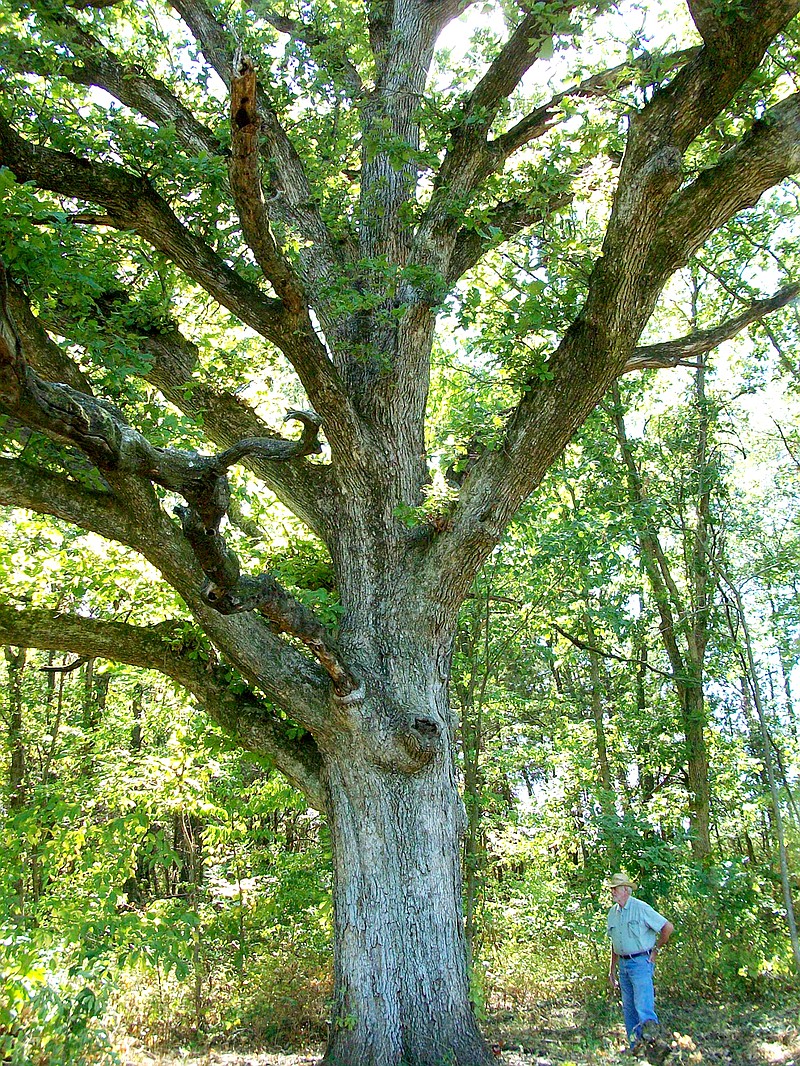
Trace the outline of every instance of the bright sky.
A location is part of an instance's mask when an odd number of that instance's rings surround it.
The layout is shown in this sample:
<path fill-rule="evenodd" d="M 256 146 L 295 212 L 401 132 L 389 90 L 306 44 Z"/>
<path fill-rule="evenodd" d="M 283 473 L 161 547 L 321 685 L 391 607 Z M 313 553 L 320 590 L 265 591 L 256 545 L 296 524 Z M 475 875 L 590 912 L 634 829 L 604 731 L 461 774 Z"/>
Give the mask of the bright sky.
<path fill-rule="evenodd" d="M 630 41 L 635 39 L 637 52 L 643 49 L 656 50 L 666 46 L 680 48 L 698 39 L 684 0 L 622 0 L 613 12 L 593 20 L 591 32 L 582 39 L 582 49 L 596 60 L 599 49 L 605 54 L 610 65 L 625 58 Z M 504 19 L 499 6 L 484 4 L 471 6 L 466 13 L 446 27 L 438 41 L 439 50 L 450 50 L 454 60 L 462 60 L 469 49 L 470 39 L 477 28 L 489 28 L 496 31 Z M 570 66 L 564 67 L 556 53 L 552 60 L 546 59 L 545 55 L 536 63 L 523 82 L 526 87 L 549 84 L 556 89 L 561 88 L 560 78 L 571 80 Z"/>

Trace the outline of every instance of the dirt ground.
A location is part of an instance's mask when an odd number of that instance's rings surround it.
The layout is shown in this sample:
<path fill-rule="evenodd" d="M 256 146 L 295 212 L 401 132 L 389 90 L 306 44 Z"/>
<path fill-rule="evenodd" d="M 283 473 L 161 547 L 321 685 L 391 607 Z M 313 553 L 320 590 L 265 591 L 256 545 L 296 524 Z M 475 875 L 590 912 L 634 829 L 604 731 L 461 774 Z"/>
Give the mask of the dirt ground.
<path fill-rule="evenodd" d="M 662 1066 L 800 1066 L 800 1001 L 772 1005 L 688 1003 L 661 1002 L 659 1006 L 665 1041 L 670 1047 Z M 490 1041 L 494 1044 L 498 1063 L 508 1066 L 614 1066 L 618 1063 L 636 1064 L 637 1060 L 621 1053 L 625 1044 L 623 1027 L 615 1011 L 604 1012 L 606 1017 L 590 1017 L 583 1009 L 542 1005 L 534 1018 L 507 1013 L 490 1019 L 485 1028 Z M 311 1066 L 319 1060 L 320 1048 L 310 1048 L 299 1052 L 286 1049 L 255 1049 L 243 1051 L 175 1049 L 162 1055 L 129 1045 L 120 1049 L 123 1066 Z"/>

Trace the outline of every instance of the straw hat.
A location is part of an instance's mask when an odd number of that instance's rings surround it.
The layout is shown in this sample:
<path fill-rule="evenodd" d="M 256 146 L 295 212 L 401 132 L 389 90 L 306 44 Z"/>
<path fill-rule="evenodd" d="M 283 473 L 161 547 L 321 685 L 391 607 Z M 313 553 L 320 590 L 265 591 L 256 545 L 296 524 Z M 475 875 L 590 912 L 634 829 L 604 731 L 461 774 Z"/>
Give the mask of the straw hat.
<path fill-rule="evenodd" d="M 634 882 L 625 874 L 621 872 L 613 874 L 605 883 L 605 888 L 612 889 L 620 887 L 628 887 L 632 889 L 635 887 Z"/>

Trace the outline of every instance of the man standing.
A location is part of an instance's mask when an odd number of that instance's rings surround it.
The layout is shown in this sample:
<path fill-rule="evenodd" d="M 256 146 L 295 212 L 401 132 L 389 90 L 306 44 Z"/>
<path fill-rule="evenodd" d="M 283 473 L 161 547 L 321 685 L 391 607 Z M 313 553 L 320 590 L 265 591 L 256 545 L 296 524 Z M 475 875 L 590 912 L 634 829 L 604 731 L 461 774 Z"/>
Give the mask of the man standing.
<path fill-rule="evenodd" d="M 655 1009 L 653 976 L 657 951 L 666 944 L 674 930 L 674 926 L 650 906 L 632 895 L 634 884 L 624 873 L 616 873 L 605 883 L 611 892 L 614 903 L 608 915 L 608 931 L 612 944 L 609 980 L 612 988 L 621 990 L 624 1019 L 631 1048 L 635 1048 L 641 1041 L 654 1039 L 658 1034 L 658 1019 Z"/>

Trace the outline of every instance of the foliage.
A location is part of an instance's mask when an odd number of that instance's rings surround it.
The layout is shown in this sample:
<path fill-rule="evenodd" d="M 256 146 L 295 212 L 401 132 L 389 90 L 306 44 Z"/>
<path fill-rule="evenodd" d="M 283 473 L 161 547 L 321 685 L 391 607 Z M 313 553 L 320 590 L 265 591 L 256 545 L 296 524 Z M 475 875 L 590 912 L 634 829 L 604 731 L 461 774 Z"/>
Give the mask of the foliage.
<path fill-rule="evenodd" d="M 68 957 L 62 949 L 36 950 L 30 937 L 11 927 L 4 927 L 0 960 L 0 1053 L 10 1066 L 49 1066 L 53 1064 L 84 1063 L 89 1066 L 118 1066 L 120 1061 L 111 1044 L 103 1018 L 109 989 L 106 973 L 87 962 L 68 965 Z"/>

